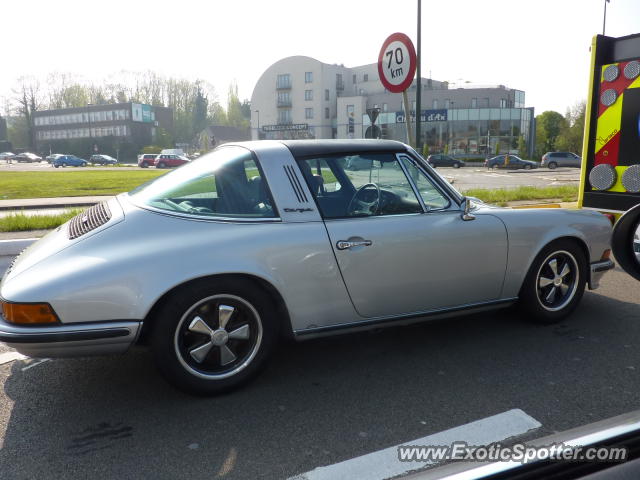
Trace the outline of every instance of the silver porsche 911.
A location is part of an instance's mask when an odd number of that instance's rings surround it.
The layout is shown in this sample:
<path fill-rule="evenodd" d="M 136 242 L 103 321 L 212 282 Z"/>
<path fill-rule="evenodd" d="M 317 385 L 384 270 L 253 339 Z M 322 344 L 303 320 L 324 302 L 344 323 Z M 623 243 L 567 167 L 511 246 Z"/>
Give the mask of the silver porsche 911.
<path fill-rule="evenodd" d="M 299 339 L 386 324 L 397 324 L 518 303 L 530 318 L 549 324 L 567 316 L 581 299 L 586 285 L 595 289 L 602 274 L 614 265 L 609 259 L 610 221 L 597 212 L 554 209 L 516 210 L 489 206 L 460 195 L 408 146 L 394 141 L 326 141 L 263 141 L 226 145 L 129 193 L 90 208 L 28 248 L 16 260 L 0 282 L 0 340 L 31 357 L 60 357 L 123 352 L 135 344 L 150 345 L 161 374 L 177 387 L 194 393 L 211 394 L 234 388 L 258 372 L 283 335 Z"/>

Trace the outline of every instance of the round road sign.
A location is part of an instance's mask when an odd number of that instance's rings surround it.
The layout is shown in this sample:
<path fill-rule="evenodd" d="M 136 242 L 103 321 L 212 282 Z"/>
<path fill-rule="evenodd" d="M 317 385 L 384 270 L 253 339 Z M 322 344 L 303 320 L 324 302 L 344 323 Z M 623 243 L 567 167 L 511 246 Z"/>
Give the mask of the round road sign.
<path fill-rule="evenodd" d="M 378 63 L 378 69 L 380 80 L 387 90 L 394 93 L 400 93 L 407 89 L 411 84 L 415 75 L 416 65 L 416 53 L 412 42 L 408 36 L 402 33 L 394 33 L 385 40 L 379 54 Z"/>

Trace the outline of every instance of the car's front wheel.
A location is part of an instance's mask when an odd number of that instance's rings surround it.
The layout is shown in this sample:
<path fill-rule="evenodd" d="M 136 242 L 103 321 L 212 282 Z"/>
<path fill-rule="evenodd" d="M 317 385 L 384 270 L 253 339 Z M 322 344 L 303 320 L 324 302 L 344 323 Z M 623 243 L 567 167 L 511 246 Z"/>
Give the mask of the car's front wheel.
<path fill-rule="evenodd" d="M 587 279 L 588 262 L 583 251 L 575 241 L 561 239 L 553 242 L 546 246 L 537 256 L 531 266 L 520 291 L 520 304 L 524 311 L 530 319 L 539 323 L 549 324 L 557 322 L 565 318 L 575 309 L 583 295 Z"/>
<path fill-rule="evenodd" d="M 548 168 L 551 169 L 556 169 L 557 167 L 557 163 L 555 162 L 551 162 L 548 164 Z"/>
<path fill-rule="evenodd" d="M 525 164 L 523 168 L 526 170 L 529 170 L 533 167 L 529 164 Z"/>
<path fill-rule="evenodd" d="M 202 395 L 212 395 L 236 388 L 257 374 L 264 365 L 279 337 L 279 324 L 271 297 L 251 283 L 237 280 L 216 281 L 202 281 L 174 293 L 164 304 L 153 325 L 152 349 L 158 369 L 168 382 L 186 392 Z"/>
<path fill-rule="evenodd" d="M 461 164 L 460 166 L 460 163 L 457 162 L 453 164 L 453 167 L 456 168 L 460 168 Z"/>
<path fill-rule="evenodd" d="M 165 168 L 166 166 L 167 165 L 163 162 L 159 162 L 161 163 L 158 163 L 157 168 Z"/>

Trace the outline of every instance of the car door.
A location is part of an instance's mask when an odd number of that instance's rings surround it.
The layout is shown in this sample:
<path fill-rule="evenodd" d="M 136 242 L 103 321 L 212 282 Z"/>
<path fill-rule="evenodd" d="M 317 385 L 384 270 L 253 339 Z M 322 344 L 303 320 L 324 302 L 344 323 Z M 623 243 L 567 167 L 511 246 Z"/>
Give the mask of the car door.
<path fill-rule="evenodd" d="M 335 169 L 341 164 L 337 157 L 326 159 L 326 169 L 318 167 L 320 174 L 310 175 L 312 159 L 299 162 L 323 215 L 329 238 L 348 292 L 358 314 L 368 318 L 401 315 L 482 303 L 500 298 L 506 266 L 507 238 L 504 224 L 494 215 L 477 215 L 474 221 L 462 221 L 459 207 L 451 197 L 408 156 L 389 154 L 366 155 L 372 166 L 367 170 L 345 173 Z M 370 204 L 376 201 L 378 189 L 382 198 L 377 211 Z M 324 177 L 323 185 L 318 189 L 314 177 Z M 323 170 L 330 170 L 331 179 L 327 179 Z"/>

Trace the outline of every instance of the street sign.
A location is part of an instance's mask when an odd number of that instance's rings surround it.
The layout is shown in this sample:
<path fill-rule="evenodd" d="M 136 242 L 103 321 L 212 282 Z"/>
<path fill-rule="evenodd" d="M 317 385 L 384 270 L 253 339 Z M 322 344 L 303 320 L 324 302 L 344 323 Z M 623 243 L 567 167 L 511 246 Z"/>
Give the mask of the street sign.
<path fill-rule="evenodd" d="M 372 125 L 375 124 L 376 120 L 377 119 L 380 112 L 380 108 L 367 108 L 366 112 L 370 120 Z"/>
<path fill-rule="evenodd" d="M 378 62 L 378 71 L 380 79 L 382 83 L 389 92 L 398 93 L 405 91 L 412 83 L 416 69 L 416 53 L 412 42 L 408 36 L 402 33 L 394 33 L 386 39 L 379 53 Z"/>

